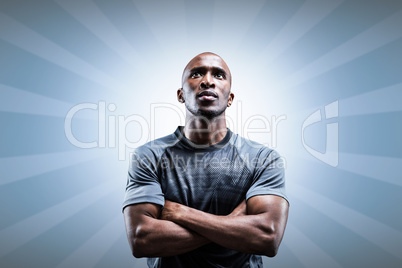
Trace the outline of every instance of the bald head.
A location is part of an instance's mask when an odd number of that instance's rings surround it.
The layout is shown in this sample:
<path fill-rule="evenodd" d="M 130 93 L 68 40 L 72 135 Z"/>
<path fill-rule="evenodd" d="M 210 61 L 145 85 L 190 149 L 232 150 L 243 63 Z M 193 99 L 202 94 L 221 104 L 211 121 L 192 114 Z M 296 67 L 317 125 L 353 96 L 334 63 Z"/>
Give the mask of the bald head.
<path fill-rule="evenodd" d="M 231 74 L 229 69 L 225 61 L 218 55 L 214 53 L 210 52 L 204 52 L 200 54 L 199 54 L 192 59 L 186 66 L 184 69 L 182 76 L 182 85 L 183 85 L 186 78 L 193 68 L 199 67 L 207 62 L 212 66 L 205 66 L 208 67 L 216 67 L 222 69 L 226 73 L 231 85 L 232 78 L 231 80 Z"/>
<path fill-rule="evenodd" d="M 195 56 L 187 65 L 184 70 L 182 80 L 182 88 L 178 89 L 177 94 L 178 101 L 185 104 L 186 110 L 187 111 L 186 116 L 203 116 L 209 119 L 218 117 L 224 113 L 227 107 L 231 106 L 234 96 L 234 95 L 231 91 L 231 74 L 227 65 L 221 57 L 213 53 L 207 52 Z"/>

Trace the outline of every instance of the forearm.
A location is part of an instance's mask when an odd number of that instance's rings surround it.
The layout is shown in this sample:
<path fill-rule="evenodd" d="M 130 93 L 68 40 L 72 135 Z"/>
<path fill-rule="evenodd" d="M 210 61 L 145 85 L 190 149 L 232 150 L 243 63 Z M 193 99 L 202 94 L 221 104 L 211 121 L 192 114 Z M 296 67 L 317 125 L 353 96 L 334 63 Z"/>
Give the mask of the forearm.
<path fill-rule="evenodd" d="M 149 204 L 139 204 L 137 205 L 129 206 L 124 209 L 124 216 L 128 240 L 132 250 L 133 255 L 136 257 L 161 257 L 177 255 L 193 250 L 210 242 L 207 239 L 194 232 L 183 227 L 173 222 L 160 219 L 158 219 L 158 216 L 160 209 L 157 205 Z"/>
<path fill-rule="evenodd" d="M 181 206 L 179 213 L 173 214 L 171 220 L 191 230 L 224 247 L 243 252 L 254 254 L 273 255 L 276 254 L 270 251 L 275 251 L 276 245 L 275 246 L 276 241 L 273 229 L 267 227 L 267 218 L 265 214 L 236 216 L 218 216 L 200 211 L 189 207 Z"/>
<path fill-rule="evenodd" d="M 182 254 L 193 250 L 210 242 L 207 239 L 194 232 L 183 227 L 173 222 L 150 218 L 147 222 L 139 226 L 134 232 L 133 240 L 134 253 L 137 252 L 137 257 L 162 257 Z"/>

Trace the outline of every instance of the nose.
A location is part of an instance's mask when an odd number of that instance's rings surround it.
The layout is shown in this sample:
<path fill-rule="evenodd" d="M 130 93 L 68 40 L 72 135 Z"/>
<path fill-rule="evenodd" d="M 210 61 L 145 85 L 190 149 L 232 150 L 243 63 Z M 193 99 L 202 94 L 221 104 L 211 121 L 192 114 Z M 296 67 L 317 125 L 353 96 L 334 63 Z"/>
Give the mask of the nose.
<path fill-rule="evenodd" d="M 206 75 L 205 75 L 203 80 L 200 85 L 201 87 L 201 89 L 215 88 L 215 84 L 214 83 L 213 78 L 210 72 L 207 72 Z"/>

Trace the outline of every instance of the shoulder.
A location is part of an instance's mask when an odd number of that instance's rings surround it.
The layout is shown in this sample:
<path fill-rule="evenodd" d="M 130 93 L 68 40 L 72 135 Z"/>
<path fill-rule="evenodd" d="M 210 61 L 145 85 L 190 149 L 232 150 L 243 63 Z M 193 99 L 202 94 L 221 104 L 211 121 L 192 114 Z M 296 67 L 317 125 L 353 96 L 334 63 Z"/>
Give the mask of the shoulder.
<path fill-rule="evenodd" d="M 233 134 L 231 141 L 233 147 L 235 147 L 237 154 L 245 163 L 251 173 L 256 174 L 260 171 L 263 171 L 269 169 L 273 169 L 282 170 L 286 167 L 286 163 L 284 159 L 276 150 L 258 142 L 242 137 L 237 134 Z"/>
<path fill-rule="evenodd" d="M 237 150 L 240 155 L 245 155 L 249 158 L 257 158 L 261 159 L 270 158 L 279 158 L 281 157 L 277 151 L 263 144 L 243 137 L 237 134 L 233 134 L 232 136 L 231 143 Z"/>
<path fill-rule="evenodd" d="M 176 137 L 173 132 L 172 134 L 153 140 L 146 143 L 145 144 L 138 147 L 133 150 L 132 155 L 136 157 L 141 159 L 145 158 L 152 159 L 158 159 L 163 155 L 167 148 L 171 147 L 176 145 L 178 141 L 177 137 Z"/>

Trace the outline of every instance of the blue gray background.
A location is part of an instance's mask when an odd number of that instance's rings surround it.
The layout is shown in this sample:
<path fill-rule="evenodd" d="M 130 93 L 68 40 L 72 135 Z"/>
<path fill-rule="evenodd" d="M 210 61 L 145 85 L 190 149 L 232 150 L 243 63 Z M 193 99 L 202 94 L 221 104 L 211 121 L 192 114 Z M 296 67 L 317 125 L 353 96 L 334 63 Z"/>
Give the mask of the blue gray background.
<path fill-rule="evenodd" d="M 275 133 L 254 133 L 249 137 L 276 148 L 286 159 L 287 185 L 291 205 L 288 226 L 278 256 L 272 259 L 264 258 L 265 267 L 402 267 L 402 123 L 402 1 L 283 0 L 229 1 L 142 1 L 124 0 L 40 1 L 1 0 L 0 8 L 0 267 L 145 267 L 145 260 L 132 258 L 126 239 L 121 208 L 128 165 L 125 157 L 132 148 L 118 148 L 118 143 L 134 147 L 145 141 L 171 133 L 182 120 L 179 112 L 184 110 L 175 99 L 176 90 L 180 87 L 182 69 L 193 56 L 206 50 L 220 54 L 227 62 L 233 73 L 233 91 L 236 95 L 235 103 L 228 111 L 234 131 L 242 134 L 248 119 L 257 118 L 287 117 L 278 123 Z M 312 125 L 304 130 L 306 145 L 325 153 L 326 123 L 338 123 L 339 163 L 332 167 L 309 154 L 302 144 L 302 124 L 309 115 L 338 100 L 338 116 Z M 77 113 L 72 120 L 72 132 L 78 140 L 86 142 L 98 141 L 98 147 L 90 149 L 79 148 L 70 143 L 65 134 L 65 121 L 68 111 L 80 103 L 93 103 L 98 110 L 87 109 Z M 103 112 L 105 129 L 97 120 L 103 104 L 110 108 Z M 266 121 L 253 119 L 249 127 L 266 127 Z M 121 121 L 133 114 L 135 121 L 119 128 Z M 99 131 L 106 139 L 106 143 L 99 142 Z"/>

